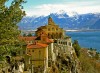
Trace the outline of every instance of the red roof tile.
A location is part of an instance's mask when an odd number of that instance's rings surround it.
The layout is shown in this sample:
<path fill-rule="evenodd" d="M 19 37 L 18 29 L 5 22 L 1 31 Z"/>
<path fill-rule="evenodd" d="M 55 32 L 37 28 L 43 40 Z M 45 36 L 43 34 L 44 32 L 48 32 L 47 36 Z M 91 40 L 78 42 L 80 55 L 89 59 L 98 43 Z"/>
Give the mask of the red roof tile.
<path fill-rule="evenodd" d="M 27 45 L 27 49 L 28 49 L 37 48 L 35 49 L 47 47 L 49 45 L 40 43 L 37 43 L 33 44 Z"/>
<path fill-rule="evenodd" d="M 54 41 L 51 39 L 47 38 L 46 41 L 46 43 L 52 43 Z"/>
<path fill-rule="evenodd" d="M 20 36 L 19 39 L 25 41 L 31 41 L 36 39 L 36 37 L 34 36 L 29 37 L 25 36 L 27 37 Z"/>

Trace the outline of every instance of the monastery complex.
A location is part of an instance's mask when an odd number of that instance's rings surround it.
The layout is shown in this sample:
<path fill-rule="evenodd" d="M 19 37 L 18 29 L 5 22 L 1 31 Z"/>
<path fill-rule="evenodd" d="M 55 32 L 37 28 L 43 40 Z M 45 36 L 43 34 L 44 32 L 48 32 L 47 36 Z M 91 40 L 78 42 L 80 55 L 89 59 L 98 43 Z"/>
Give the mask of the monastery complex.
<path fill-rule="evenodd" d="M 27 37 L 29 36 L 23 37 L 25 36 L 20 36 L 20 38 L 18 39 L 25 41 L 27 45 L 25 46 L 27 46 L 23 51 L 23 53 L 27 54 L 24 56 L 25 60 L 25 69 L 27 69 L 27 70 L 31 68 L 31 71 L 34 73 L 46 73 L 50 71 L 51 70 L 50 68 L 55 64 L 55 60 L 56 61 L 58 56 L 62 55 L 61 53 L 69 55 L 73 53 L 74 51 L 72 45 L 71 38 L 67 36 L 65 36 L 65 31 L 56 24 L 55 23 L 51 17 L 49 17 L 48 20 L 48 24 L 44 26 L 42 26 L 38 28 L 37 29 L 36 34 L 35 32 L 35 36 Z M 52 71 L 55 73 L 57 73 L 56 70 Z"/>
<path fill-rule="evenodd" d="M 44 26 L 39 27 L 37 31 L 36 30 L 36 35 L 39 36 L 44 32 L 48 37 L 48 38 L 53 39 L 63 38 L 64 36 L 64 30 L 57 25 L 55 23 L 50 16 L 48 19 L 48 24 Z"/>

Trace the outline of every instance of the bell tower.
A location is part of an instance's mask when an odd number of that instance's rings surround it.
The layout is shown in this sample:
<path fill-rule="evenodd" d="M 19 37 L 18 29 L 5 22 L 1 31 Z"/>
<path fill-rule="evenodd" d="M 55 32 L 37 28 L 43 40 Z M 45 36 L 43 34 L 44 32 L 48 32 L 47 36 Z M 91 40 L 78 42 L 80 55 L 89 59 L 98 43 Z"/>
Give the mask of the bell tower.
<path fill-rule="evenodd" d="M 49 16 L 48 21 L 48 25 L 54 25 L 55 24 L 52 18 Z"/>

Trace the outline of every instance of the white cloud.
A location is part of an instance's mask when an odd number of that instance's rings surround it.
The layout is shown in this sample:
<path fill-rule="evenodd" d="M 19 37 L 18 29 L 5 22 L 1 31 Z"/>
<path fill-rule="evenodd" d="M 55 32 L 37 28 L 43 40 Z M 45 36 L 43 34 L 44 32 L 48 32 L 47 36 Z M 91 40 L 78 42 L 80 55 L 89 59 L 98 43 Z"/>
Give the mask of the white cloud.
<path fill-rule="evenodd" d="M 80 14 L 90 13 L 94 13 L 99 12 L 100 14 L 100 6 L 98 2 L 92 1 L 90 2 L 75 2 L 71 3 L 59 4 L 43 4 L 38 6 L 32 7 L 27 10 L 26 9 L 26 14 L 29 16 L 37 15 L 35 16 L 45 15 L 45 16 L 50 14 L 51 13 L 60 12 L 58 11 L 63 10 L 71 15 L 72 14 L 74 13 L 72 12 L 76 12 Z"/>

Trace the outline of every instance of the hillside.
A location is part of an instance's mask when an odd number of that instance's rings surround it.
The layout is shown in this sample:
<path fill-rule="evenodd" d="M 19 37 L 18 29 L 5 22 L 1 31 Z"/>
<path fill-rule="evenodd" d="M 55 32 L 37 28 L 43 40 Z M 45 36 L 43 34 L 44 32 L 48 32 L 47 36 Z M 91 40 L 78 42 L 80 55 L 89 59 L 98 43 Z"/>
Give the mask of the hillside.
<path fill-rule="evenodd" d="M 76 56 L 77 55 L 73 54 L 74 58 L 72 57 L 71 61 L 70 59 L 69 61 L 68 58 L 71 58 L 70 56 L 67 56 L 68 57 L 66 58 L 67 57 L 63 55 L 64 56 L 59 56 L 57 60 L 57 64 L 59 63 L 60 65 L 54 65 L 53 64 L 52 69 L 50 73 L 54 72 L 55 73 L 71 73 L 69 72 L 74 73 L 99 73 L 100 71 L 100 57 L 97 59 L 96 53 L 94 56 L 93 52 L 95 52 L 90 50 L 85 49 L 81 49 L 80 52 L 80 57 L 79 58 L 75 58 Z M 52 70 L 56 69 L 55 70 L 57 71 L 55 72 L 53 71 Z M 91 57 L 90 55 L 91 53 Z M 75 63 L 76 61 L 76 65 Z"/>
<path fill-rule="evenodd" d="M 98 57 L 100 54 L 97 54 L 96 51 L 93 50 L 92 51 L 87 49 L 82 49 L 80 51 L 81 54 L 80 54 L 79 60 L 80 60 L 81 68 L 82 68 L 82 72 L 81 73 L 100 73 L 100 57 Z M 98 58 L 97 57 L 98 57 Z"/>
<path fill-rule="evenodd" d="M 90 27 L 92 30 L 94 28 L 95 29 L 99 29 L 100 27 L 100 19 L 99 19 L 94 23 L 95 24 Z"/>

